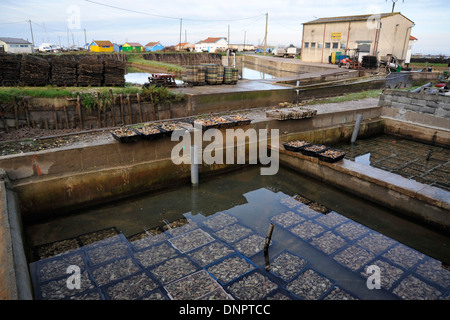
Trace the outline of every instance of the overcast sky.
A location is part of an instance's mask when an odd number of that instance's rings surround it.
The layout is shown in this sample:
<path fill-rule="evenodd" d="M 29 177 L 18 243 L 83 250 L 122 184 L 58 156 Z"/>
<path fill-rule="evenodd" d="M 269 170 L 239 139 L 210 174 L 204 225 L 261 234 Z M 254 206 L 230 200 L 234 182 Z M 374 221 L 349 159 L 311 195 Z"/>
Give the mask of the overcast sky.
<path fill-rule="evenodd" d="M 35 45 L 48 42 L 65 46 L 74 44 L 83 45 L 85 41 L 85 29 L 87 41 L 98 40 L 110 40 L 117 43 L 132 42 L 139 42 L 144 45 L 149 42 L 159 41 L 166 46 L 177 44 L 180 40 L 194 43 L 208 37 L 227 37 L 229 32 L 231 43 L 249 43 L 257 45 L 263 42 L 266 23 L 266 13 L 268 13 L 268 45 L 290 45 L 301 47 L 302 23 L 322 17 L 368 14 L 391 12 L 393 0 L 328 0 L 324 1 L 298 0 L 192 0 L 188 1 L 184 0 L 91 0 L 0 0 L 0 37 L 15 37 L 27 39 L 31 42 L 30 19 L 33 30 Z M 418 39 L 413 48 L 413 53 L 440 54 L 450 55 L 450 0 L 397 0 L 395 10 L 416 23 L 411 32 Z"/>

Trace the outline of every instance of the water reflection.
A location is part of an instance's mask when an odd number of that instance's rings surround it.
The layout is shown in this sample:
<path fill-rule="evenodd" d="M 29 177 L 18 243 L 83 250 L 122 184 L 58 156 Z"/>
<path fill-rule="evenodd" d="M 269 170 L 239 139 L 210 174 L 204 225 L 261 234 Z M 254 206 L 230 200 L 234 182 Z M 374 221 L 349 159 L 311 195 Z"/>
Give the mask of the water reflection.
<path fill-rule="evenodd" d="M 369 153 L 366 154 L 358 156 L 355 157 L 354 161 L 357 163 L 368 165 L 370 165 L 370 158 L 371 154 Z"/>
<path fill-rule="evenodd" d="M 143 85 L 144 83 L 148 83 L 149 81 L 148 76 L 149 78 L 152 74 L 153 73 L 139 72 L 131 72 L 126 74 L 125 75 L 125 82 L 128 83 Z M 178 84 L 182 84 L 182 80 L 175 79 L 175 82 Z"/>

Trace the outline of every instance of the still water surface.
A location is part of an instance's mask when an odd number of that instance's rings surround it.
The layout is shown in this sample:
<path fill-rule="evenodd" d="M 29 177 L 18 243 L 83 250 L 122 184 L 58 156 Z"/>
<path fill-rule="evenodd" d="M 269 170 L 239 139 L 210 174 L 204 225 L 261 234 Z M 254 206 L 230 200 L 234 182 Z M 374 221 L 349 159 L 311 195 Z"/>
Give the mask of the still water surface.
<path fill-rule="evenodd" d="M 220 241 L 243 255 L 263 272 L 267 262 L 287 251 L 307 262 L 302 272 L 313 270 L 313 275 L 320 274 L 319 281 L 327 279 L 351 295 L 360 299 L 382 299 L 415 298 L 419 295 L 429 295 L 428 291 L 419 292 L 408 289 L 409 284 L 424 267 L 431 265 L 442 275 L 438 285 L 421 277 L 420 285 L 432 289 L 433 294 L 427 297 L 434 299 L 444 294 L 450 287 L 450 272 L 442 267 L 441 261 L 449 261 L 449 238 L 401 218 L 392 212 L 342 191 L 283 168 L 274 176 L 261 176 L 258 168 L 249 168 L 201 182 L 198 187 L 185 186 L 164 192 L 137 196 L 133 198 L 75 213 L 69 216 L 25 227 L 29 245 L 36 245 L 56 241 L 115 226 L 128 239 L 135 235 L 180 219 L 187 219 L 192 225 L 199 226 L 213 239 Z M 240 241 L 231 241 L 219 233 L 229 225 L 220 230 L 208 228 L 208 221 L 223 212 L 260 238 L 259 250 L 253 251 L 237 246 Z M 386 290 L 369 290 L 362 274 L 367 266 L 375 263 L 394 267 L 396 279 L 386 284 Z M 322 214 L 295 200 L 293 195 L 301 195 L 329 209 L 330 213 Z M 270 248 L 266 256 L 262 250 L 263 240 L 266 236 L 271 222 L 275 225 Z M 284 224 L 282 219 L 288 211 L 295 220 Z M 287 290 L 289 283 L 274 281 Z M 301 293 L 292 287 L 298 298 Z"/>

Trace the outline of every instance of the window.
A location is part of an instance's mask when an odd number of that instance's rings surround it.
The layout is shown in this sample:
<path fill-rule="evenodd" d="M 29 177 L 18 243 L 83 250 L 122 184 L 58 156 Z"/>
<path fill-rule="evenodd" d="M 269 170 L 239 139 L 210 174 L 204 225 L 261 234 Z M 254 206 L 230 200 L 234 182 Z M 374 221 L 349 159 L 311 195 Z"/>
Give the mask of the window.
<path fill-rule="evenodd" d="M 330 42 L 326 42 L 325 44 L 325 48 L 329 49 L 330 47 L 331 49 L 331 43 Z"/>
<path fill-rule="evenodd" d="M 315 48 L 316 47 L 316 43 L 315 42 L 311 42 L 311 48 Z"/>
<path fill-rule="evenodd" d="M 346 49 L 346 43 L 341 43 L 340 48 L 342 49 Z"/>
<path fill-rule="evenodd" d="M 338 47 L 338 42 L 333 42 L 333 46 L 332 47 L 333 49 L 337 49 Z"/>
<path fill-rule="evenodd" d="M 319 49 L 323 47 L 323 44 L 322 43 L 318 43 L 318 47 Z"/>
<path fill-rule="evenodd" d="M 304 44 L 304 48 L 309 48 L 309 42 L 305 42 Z"/>

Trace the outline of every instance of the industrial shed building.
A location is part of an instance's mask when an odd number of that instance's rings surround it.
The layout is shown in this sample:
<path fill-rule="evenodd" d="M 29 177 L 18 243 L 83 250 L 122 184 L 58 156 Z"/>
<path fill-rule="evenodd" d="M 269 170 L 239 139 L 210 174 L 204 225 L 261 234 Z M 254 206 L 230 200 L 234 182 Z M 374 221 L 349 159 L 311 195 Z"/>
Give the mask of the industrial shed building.
<path fill-rule="evenodd" d="M 365 55 L 370 55 L 375 56 L 379 59 L 390 54 L 394 55 L 400 63 L 403 63 L 407 57 L 408 46 L 412 27 L 415 23 L 398 12 L 368 15 L 348 16 L 338 17 L 320 18 L 309 22 L 303 23 L 302 44 L 301 60 L 307 62 L 328 63 L 333 52 L 340 52 L 345 55 L 346 49 L 359 49 L 360 55 L 360 59 Z"/>
<path fill-rule="evenodd" d="M 6 37 L 0 37 L 0 52 L 15 53 L 32 53 L 33 51 L 33 47 L 31 43 L 23 39 L 14 38 Z"/>

